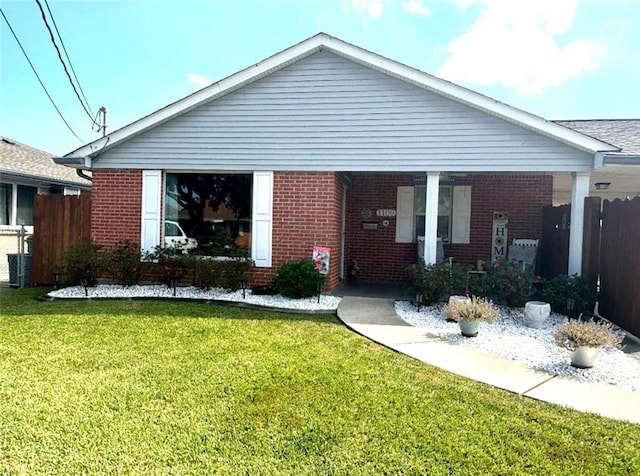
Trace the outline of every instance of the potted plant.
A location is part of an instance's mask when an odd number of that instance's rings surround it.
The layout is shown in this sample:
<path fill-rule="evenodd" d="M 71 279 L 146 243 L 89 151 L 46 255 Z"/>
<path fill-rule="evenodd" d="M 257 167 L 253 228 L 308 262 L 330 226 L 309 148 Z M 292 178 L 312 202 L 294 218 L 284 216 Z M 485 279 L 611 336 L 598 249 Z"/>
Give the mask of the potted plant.
<path fill-rule="evenodd" d="M 572 351 L 571 360 L 571 365 L 577 368 L 585 369 L 593 367 L 599 353 L 601 347 L 619 348 L 623 337 L 617 334 L 609 323 L 602 321 L 598 323 L 592 320 L 587 321 L 573 320 L 569 321 L 556 327 L 553 334 L 556 344 L 567 349 Z"/>
<path fill-rule="evenodd" d="M 486 299 L 473 296 L 469 301 L 461 300 L 451 300 L 444 308 L 444 313 L 448 318 L 458 322 L 462 335 L 466 337 L 477 337 L 480 321 L 493 322 L 498 315 L 498 310 Z"/>

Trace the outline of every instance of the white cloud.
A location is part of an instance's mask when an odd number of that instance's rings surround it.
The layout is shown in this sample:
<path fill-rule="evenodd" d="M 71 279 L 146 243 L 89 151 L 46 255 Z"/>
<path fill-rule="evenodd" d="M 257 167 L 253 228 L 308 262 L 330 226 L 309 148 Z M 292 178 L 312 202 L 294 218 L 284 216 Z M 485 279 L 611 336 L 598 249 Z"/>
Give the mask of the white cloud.
<path fill-rule="evenodd" d="M 423 0 L 410 0 L 407 2 L 402 2 L 402 7 L 408 12 L 413 15 L 417 15 L 430 16 L 430 10 L 423 5 Z"/>
<path fill-rule="evenodd" d="M 449 56 L 437 72 L 438 76 L 454 81 L 458 80 L 479 84 L 499 84 L 527 93 L 537 92 L 551 85 L 556 85 L 577 76 L 582 72 L 597 67 L 596 57 L 600 49 L 598 45 L 585 39 L 577 39 L 561 45 L 555 36 L 570 31 L 578 0 L 539 0 L 535 1 L 511 0 L 456 0 L 461 7 L 477 4 L 483 7 L 483 11 L 468 32 L 450 42 L 448 46 Z"/>
<path fill-rule="evenodd" d="M 187 81 L 192 84 L 199 85 L 197 86 L 205 87 L 213 83 L 212 82 L 209 78 L 208 78 L 202 75 L 201 75 L 194 73 L 188 73 L 187 77 Z"/>
<path fill-rule="evenodd" d="M 364 14 L 374 20 L 380 17 L 381 14 L 384 7 L 384 0 L 351 0 L 349 1 L 343 1 L 343 7 L 346 11 L 350 11 L 352 9 L 356 12 Z"/>

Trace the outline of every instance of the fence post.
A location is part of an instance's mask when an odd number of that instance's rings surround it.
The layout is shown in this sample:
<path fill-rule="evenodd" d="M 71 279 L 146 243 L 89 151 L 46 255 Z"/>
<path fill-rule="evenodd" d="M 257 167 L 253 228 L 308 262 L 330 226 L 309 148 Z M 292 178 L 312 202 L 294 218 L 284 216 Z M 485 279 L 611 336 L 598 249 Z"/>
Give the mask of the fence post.
<path fill-rule="evenodd" d="M 17 235 L 18 239 L 18 245 L 17 268 L 17 282 L 19 288 L 23 288 L 25 283 L 25 263 L 24 248 L 26 232 L 24 225 L 22 225 Z"/>

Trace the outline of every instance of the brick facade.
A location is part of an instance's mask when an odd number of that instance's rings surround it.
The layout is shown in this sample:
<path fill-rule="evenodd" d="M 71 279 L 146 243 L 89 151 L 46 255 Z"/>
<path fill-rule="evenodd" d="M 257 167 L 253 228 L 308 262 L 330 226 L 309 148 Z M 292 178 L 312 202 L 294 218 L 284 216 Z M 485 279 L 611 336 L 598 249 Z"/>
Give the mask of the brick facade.
<path fill-rule="evenodd" d="M 347 175 L 330 172 L 274 172 L 273 194 L 273 244 L 271 268 L 253 268 L 252 284 L 271 284 L 279 266 L 286 261 L 311 258 L 313 245 L 331 247 L 330 271 L 326 288 L 333 289 L 339 283 L 343 192 L 346 185 L 345 269 L 352 260 L 357 261 L 360 270 L 357 277 L 363 281 L 402 281 L 408 278 L 406 268 L 417 261 L 417 245 L 413 243 L 395 243 L 395 217 L 377 217 L 376 209 L 397 209 L 397 186 L 413 185 L 413 174 L 354 173 Z M 456 263 L 471 265 L 478 259 L 489 260 L 493 211 L 504 211 L 509 215 L 508 238 L 540 238 L 542 207 L 552 203 L 552 176 L 528 174 L 469 174 L 455 179 L 455 184 L 472 186 L 470 245 L 445 245 L 445 255 L 453 257 Z M 94 170 L 93 178 L 91 236 L 97 244 L 109 246 L 126 239 L 140 243 L 142 170 Z M 375 230 L 363 229 L 363 222 L 378 224 Z M 364 219 L 361 212 L 366 209 L 371 211 L 370 217 Z M 389 221 L 388 227 L 383 225 L 384 219 Z"/>
<path fill-rule="evenodd" d="M 140 244 L 142 189 L 142 171 L 137 169 L 98 169 L 93 171 L 91 209 L 91 238 L 95 243 L 106 246 L 111 246 L 119 241 L 126 240 Z"/>
<path fill-rule="evenodd" d="M 407 279 L 407 267 L 417 261 L 417 245 L 413 243 L 395 243 L 396 217 L 378 217 L 375 212 L 379 209 L 397 209 L 397 187 L 404 185 L 413 186 L 413 176 L 408 174 L 351 174 L 351 182 L 348 187 L 347 196 L 345 263 L 350 263 L 355 260 L 359 268 L 358 279 L 364 281 L 402 281 Z M 377 224 L 377 230 L 363 230 L 363 222 Z M 363 218 L 362 210 L 369 210 L 371 214 L 370 218 Z M 389 220 L 389 226 L 383 227 L 383 220 Z"/>
<path fill-rule="evenodd" d="M 296 172 L 275 172 L 273 190 L 273 235 L 272 268 L 255 268 L 252 273 L 254 283 L 259 284 L 271 283 L 279 266 L 286 261 L 305 259 L 311 259 L 314 245 L 331 248 L 330 266 L 326 289 L 331 289 L 338 284 L 340 269 L 340 237 L 342 214 L 343 176 L 332 172 L 322 173 Z"/>
<path fill-rule="evenodd" d="M 346 263 L 356 260 L 360 269 L 359 278 L 363 281 L 400 281 L 408 279 L 407 267 L 417 262 L 417 245 L 413 243 L 395 243 L 395 217 L 376 217 L 376 209 L 397 209 L 397 186 L 413 186 L 413 174 L 352 174 L 348 192 L 346 239 Z M 477 259 L 489 260 L 491 253 L 492 219 L 494 211 L 504 211 L 509 215 L 508 234 L 509 243 L 514 238 L 540 238 L 543 206 L 551 204 L 553 180 L 551 175 L 533 174 L 470 174 L 455 178 L 455 185 L 468 185 L 472 186 L 470 244 L 445 245 L 445 256 L 454 258 L 454 262 L 464 265 L 474 264 Z M 378 228 L 374 230 L 363 230 L 363 222 L 376 223 Z M 371 217 L 363 219 L 361 212 L 366 209 L 371 211 Z M 389 220 L 389 226 L 383 227 L 383 220 Z"/>
<path fill-rule="evenodd" d="M 470 245 L 445 245 L 445 255 L 454 257 L 455 262 L 463 264 L 474 264 L 477 259 L 490 260 L 493 217 L 493 211 L 502 211 L 508 213 L 508 243 L 517 238 L 539 239 L 541 235 L 543 207 L 552 203 L 553 176 L 541 174 L 471 174 L 465 177 L 456 177 L 455 185 L 471 185 L 471 222 Z"/>

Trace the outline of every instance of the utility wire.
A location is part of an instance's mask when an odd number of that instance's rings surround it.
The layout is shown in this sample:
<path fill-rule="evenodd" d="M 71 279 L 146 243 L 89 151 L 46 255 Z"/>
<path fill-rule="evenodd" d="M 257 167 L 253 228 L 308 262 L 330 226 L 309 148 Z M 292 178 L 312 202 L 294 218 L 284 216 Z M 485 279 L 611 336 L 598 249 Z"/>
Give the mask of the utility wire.
<path fill-rule="evenodd" d="M 57 112 L 67 127 L 76 138 L 82 143 L 86 142 L 80 138 L 71 127 L 67 121 L 64 117 L 46 88 L 44 84 L 40 78 L 33 64 L 29 58 L 7 18 L 4 12 L 0 7 L 0 12 L 5 21 L 24 55 L 27 60 L 40 84 Z"/>
<path fill-rule="evenodd" d="M 47 10 L 52 21 L 57 35 L 59 39 L 66 58 L 74 78 L 76 82 L 81 93 L 85 103 L 89 111 L 93 115 L 91 108 L 84 92 L 82 88 L 72 64 L 61 35 L 58 28 L 54 17 L 52 13 L 47 0 L 44 0 Z"/>
<path fill-rule="evenodd" d="M 95 125 L 98 125 L 94 120 L 91 113 L 90 113 L 82 100 L 70 75 L 65 62 L 62 57 L 60 50 L 55 42 L 55 38 L 51 29 L 49 25 L 44 11 L 41 4 L 40 0 L 35 0 L 39 8 L 41 13 L 42 19 L 50 35 L 50 39 L 57 52 L 58 57 L 61 63 L 71 85 L 82 107 L 87 115 Z"/>

